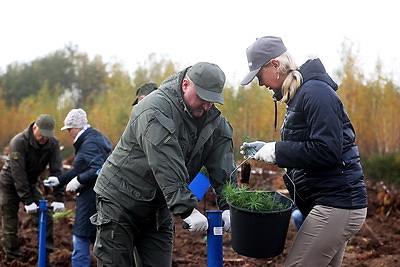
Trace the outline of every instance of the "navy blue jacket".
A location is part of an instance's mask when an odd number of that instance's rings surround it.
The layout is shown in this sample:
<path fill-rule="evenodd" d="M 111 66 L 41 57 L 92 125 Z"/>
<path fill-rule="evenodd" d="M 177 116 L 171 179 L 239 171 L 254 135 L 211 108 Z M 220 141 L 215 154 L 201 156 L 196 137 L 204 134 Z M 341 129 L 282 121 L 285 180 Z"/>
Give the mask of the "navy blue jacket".
<path fill-rule="evenodd" d="M 364 175 L 360 162 L 358 148 L 355 144 L 355 132 L 353 127 L 341 100 L 335 91 L 339 88 L 326 72 L 324 67 L 319 59 L 308 60 L 299 70 L 303 77 L 303 83 L 292 100 L 287 104 L 287 111 L 281 131 L 282 141 L 276 142 L 276 160 L 279 167 L 287 168 L 287 175 L 294 181 L 296 194 L 295 199 L 297 205 L 305 216 L 311 210 L 314 205 L 323 205 L 340 208 L 351 209 L 357 209 L 367 207 L 367 196 L 366 189 L 363 179 Z M 284 178 L 287 187 L 293 198 L 294 186 L 285 174 Z"/>
<path fill-rule="evenodd" d="M 95 226 L 89 220 L 90 216 L 96 213 L 96 206 L 95 193 L 93 190 L 97 177 L 96 171 L 101 168 L 112 149 L 110 141 L 97 130 L 89 126 L 79 137 L 74 144 L 75 150 L 75 158 L 73 164 L 73 168 L 58 177 L 61 184 L 65 185 L 76 176 L 78 177 L 78 181 L 84 185 L 78 189 L 79 194 L 76 205 L 76 214 L 73 229 L 73 234 L 80 237 L 94 237 L 96 232 Z"/>

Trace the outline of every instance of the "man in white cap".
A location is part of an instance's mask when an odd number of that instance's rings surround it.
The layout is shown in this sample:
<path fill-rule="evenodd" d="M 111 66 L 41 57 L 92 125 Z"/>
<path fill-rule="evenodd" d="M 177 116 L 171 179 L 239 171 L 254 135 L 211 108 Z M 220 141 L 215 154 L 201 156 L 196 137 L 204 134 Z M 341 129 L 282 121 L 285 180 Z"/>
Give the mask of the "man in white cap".
<path fill-rule="evenodd" d="M 39 203 L 44 197 L 38 186 L 39 177 L 44 170 L 49 166 L 49 174 L 56 177 L 62 173 L 62 165 L 60 148 L 58 140 L 54 135 L 55 122 L 51 116 L 46 114 L 42 114 L 22 132 L 16 135 L 10 142 L 10 154 L 0 173 L 0 201 L 2 220 L 3 249 L 8 260 L 18 259 L 22 256 L 18 242 L 18 215 L 19 203 L 22 202 L 27 213 L 32 214 L 32 218 L 35 224 L 38 225 L 38 215 L 37 211 Z M 48 254 L 54 250 L 53 230 L 53 218 L 51 213 L 47 212 L 46 243 L 46 248 Z M 55 200 L 51 205 L 55 211 L 64 211 L 63 196 L 64 198 L 63 188 L 57 186 L 54 191 Z"/>
<path fill-rule="evenodd" d="M 229 206 L 220 194 L 222 189 L 228 181 L 237 182 L 237 172 L 230 175 L 235 169 L 232 138 L 233 130 L 229 123 L 213 103 L 224 103 L 222 92 L 225 82 L 225 75 L 217 65 L 206 62 L 201 62 L 168 77 L 159 88 L 148 95 L 137 105 L 132 110 L 129 122 L 117 145 L 102 167 L 94 189 L 97 194 L 97 214 L 92 217 L 92 222 L 98 225 L 95 245 L 93 251 L 98 260 L 98 266 L 134 266 L 134 247 L 137 247 L 137 254 L 144 266 L 172 266 L 172 258 L 174 230 L 172 214 L 180 216 L 189 225 L 189 231 L 206 231 L 208 227 L 207 218 L 196 209 L 198 200 L 188 186 L 204 165 L 207 169 L 211 184 L 216 192 L 218 208 L 223 210 L 224 230 L 230 231 Z"/>
<path fill-rule="evenodd" d="M 83 108 L 71 109 L 64 121 L 64 125 L 60 130 L 68 130 L 70 136 L 74 142 L 75 152 L 75 156 L 73 164 L 73 168 L 57 177 L 53 176 L 44 182 L 46 186 L 51 186 L 66 185 L 66 190 L 79 193 L 76 203 L 76 212 L 73 229 L 73 241 L 74 249 L 72 255 L 72 267 L 85 267 L 91 265 L 90 245 L 94 243 L 96 232 L 96 227 L 90 221 L 89 217 L 96 213 L 96 196 L 93 188 L 97 178 L 96 170 L 100 169 L 112 148 L 110 141 L 99 131 L 88 124 L 87 115 Z"/>

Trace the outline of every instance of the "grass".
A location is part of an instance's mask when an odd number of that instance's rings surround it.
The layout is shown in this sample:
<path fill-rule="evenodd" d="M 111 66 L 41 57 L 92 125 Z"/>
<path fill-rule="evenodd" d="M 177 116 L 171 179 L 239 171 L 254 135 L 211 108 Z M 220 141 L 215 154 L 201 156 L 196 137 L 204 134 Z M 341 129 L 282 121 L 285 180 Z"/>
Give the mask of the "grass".
<path fill-rule="evenodd" d="M 64 218 L 69 219 L 71 219 L 75 217 L 75 214 L 71 211 L 73 210 L 67 209 L 66 209 L 62 212 L 57 212 L 53 213 L 53 217 L 55 222 L 57 222 Z"/>

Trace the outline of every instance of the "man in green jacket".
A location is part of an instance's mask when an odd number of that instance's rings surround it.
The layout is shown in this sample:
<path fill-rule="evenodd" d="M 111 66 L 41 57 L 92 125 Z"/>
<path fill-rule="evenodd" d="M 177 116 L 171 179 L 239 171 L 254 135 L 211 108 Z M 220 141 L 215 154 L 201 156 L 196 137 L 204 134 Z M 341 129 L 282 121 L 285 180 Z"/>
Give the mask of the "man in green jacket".
<path fill-rule="evenodd" d="M 189 231 L 205 231 L 208 227 L 207 218 L 196 209 L 198 201 L 188 186 L 204 165 L 209 173 L 210 182 L 216 193 L 218 207 L 223 211 L 224 231 L 230 231 L 229 208 L 226 202 L 221 196 L 221 190 L 228 181 L 237 182 L 237 172 L 231 174 L 235 169 L 232 138 L 233 128 L 213 103 L 217 102 L 223 104 L 222 90 L 225 82 L 225 74 L 216 64 L 201 62 L 168 77 L 158 89 L 149 95 L 133 108 L 126 128 L 114 150 L 102 167 L 94 189 L 97 194 L 97 213 L 92 218 L 92 223 L 97 224 L 97 232 L 94 253 L 98 260 L 98 266 L 134 266 L 133 248 L 136 247 L 143 266 L 171 266 L 172 260 L 174 224 L 171 214 L 180 216 L 189 226 Z"/>
<path fill-rule="evenodd" d="M 34 222 L 38 227 L 38 215 L 37 210 L 40 200 L 45 198 L 38 187 L 39 177 L 49 165 L 49 172 L 50 176 L 59 176 L 62 172 L 62 165 L 60 148 L 58 139 L 54 135 L 54 129 L 55 123 L 52 117 L 46 114 L 42 114 L 22 132 L 16 135 L 10 142 L 10 150 L 9 157 L 5 163 L 0 173 L 0 204 L 2 219 L 2 227 L 3 235 L 2 239 L 3 249 L 8 260 L 19 259 L 21 256 L 20 248 L 18 242 L 18 217 L 19 203 L 22 202 L 27 213 L 31 214 Z M 51 212 L 47 212 L 46 243 L 46 249 L 48 253 L 53 251 L 54 247 L 53 232 L 53 220 Z M 54 192 L 55 201 L 51 205 L 54 211 L 64 211 L 64 206 L 63 200 L 64 196 L 64 191 L 63 187 L 55 187 Z"/>

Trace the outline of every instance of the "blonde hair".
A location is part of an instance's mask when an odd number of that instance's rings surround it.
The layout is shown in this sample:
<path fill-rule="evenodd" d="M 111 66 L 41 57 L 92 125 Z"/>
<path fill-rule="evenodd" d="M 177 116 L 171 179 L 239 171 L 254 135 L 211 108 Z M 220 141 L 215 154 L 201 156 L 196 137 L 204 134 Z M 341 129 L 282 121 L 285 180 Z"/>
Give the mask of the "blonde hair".
<path fill-rule="evenodd" d="M 292 100 L 301 84 L 303 79 L 301 74 L 298 70 L 298 67 L 293 58 L 288 52 L 286 52 L 275 59 L 280 62 L 278 70 L 278 74 L 286 74 L 287 76 L 284 81 L 281 88 L 282 97 L 281 101 L 287 103 Z"/>

